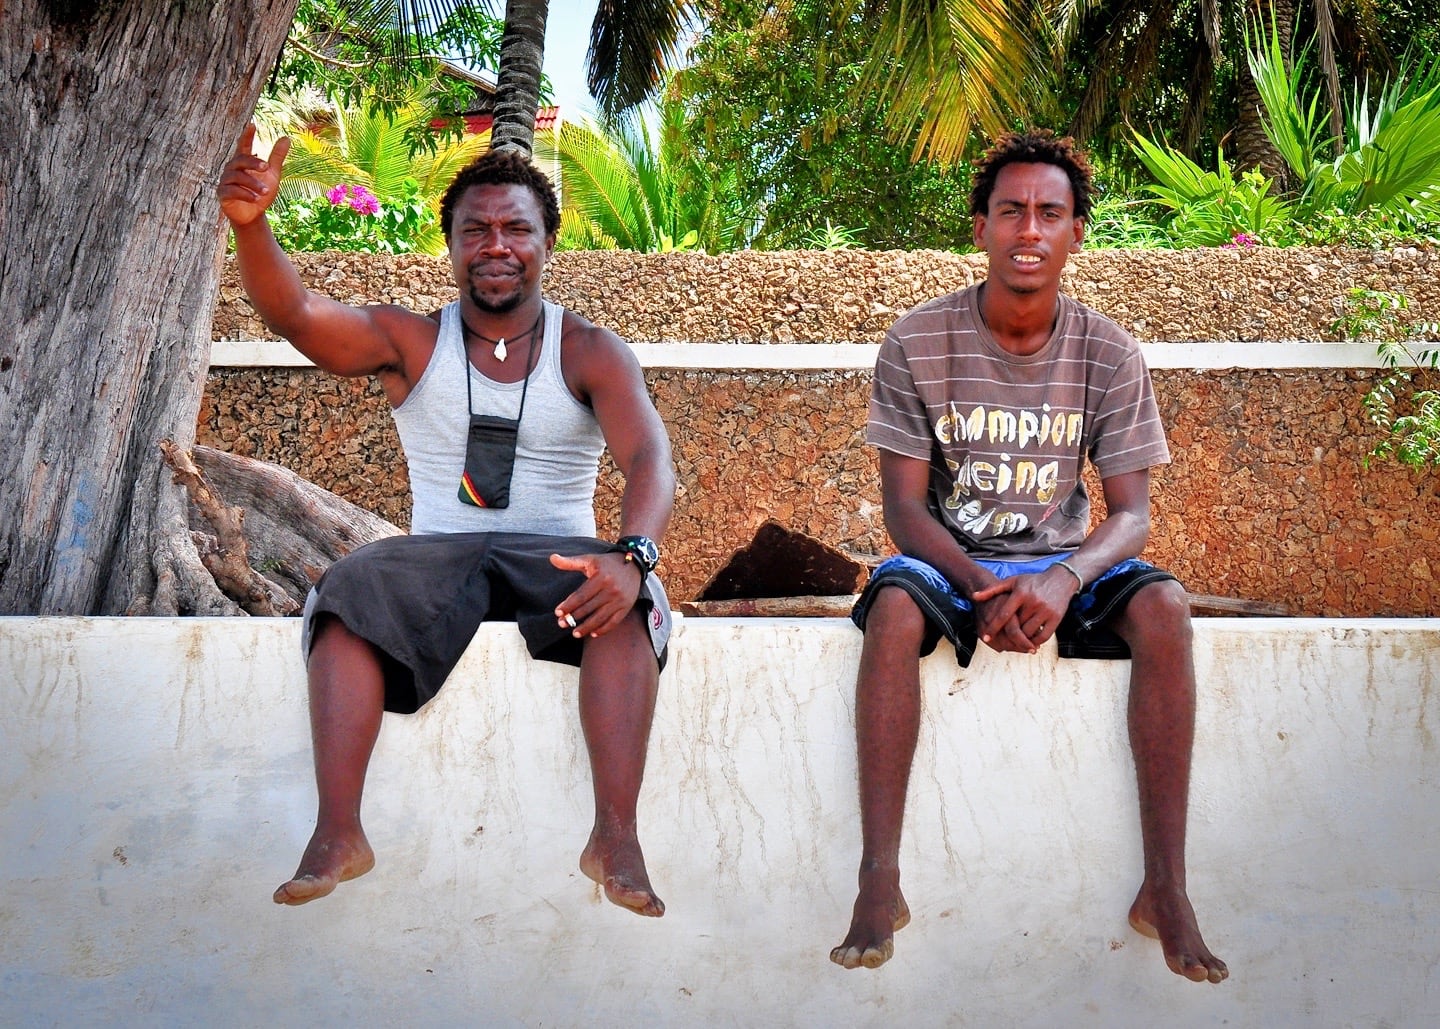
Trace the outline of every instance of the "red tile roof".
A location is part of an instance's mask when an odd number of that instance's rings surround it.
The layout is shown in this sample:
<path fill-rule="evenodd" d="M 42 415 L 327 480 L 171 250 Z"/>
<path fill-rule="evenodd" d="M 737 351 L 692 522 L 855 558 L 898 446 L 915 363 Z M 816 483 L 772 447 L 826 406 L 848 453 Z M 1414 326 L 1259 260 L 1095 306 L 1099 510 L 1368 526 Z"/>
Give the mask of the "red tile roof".
<path fill-rule="evenodd" d="M 541 107 L 537 113 L 535 129 L 538 132 L 554 130 L 560 119 L 560 110 L 558 106 Z M 479 134 L 490 130 L 494 120 L 493 113 L 467 114 L 463 116 L 468 134 Z M 441 123 L 437 121 L 437 127 Z"/>

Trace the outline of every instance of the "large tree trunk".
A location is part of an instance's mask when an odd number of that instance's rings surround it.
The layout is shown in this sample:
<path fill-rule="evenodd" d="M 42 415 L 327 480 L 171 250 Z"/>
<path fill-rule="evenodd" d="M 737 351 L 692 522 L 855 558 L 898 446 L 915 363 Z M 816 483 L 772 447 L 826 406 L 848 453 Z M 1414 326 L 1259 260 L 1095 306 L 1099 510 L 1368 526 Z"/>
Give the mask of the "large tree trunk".
<path fill-rule="evenodd" d="M 5 322 L 0 352 L 0 613 L 235 613 L 200 563 L 187 528 L 187 499 L 161 460 L 158 443 L 166 437 L 190 445 L 208 362 L 211 312 L 223 239 L 213 187 L 291 24 L 296 0 L 115 0 L 100 4 L 11 0 L 0 6 L 0 121 L 8 138 L 0 151 L 0 302 Z"/>
<path fill-rule="evenodd" d="M 539 92 L 548 8 L 548 0 L 506 0 L 505 27 L 500 50 L 494 121 L 492 127 L 491 146 L 496 149 L 518 149 L 528 156 L 533 153 L 535 124 L 539 103 Z"/>

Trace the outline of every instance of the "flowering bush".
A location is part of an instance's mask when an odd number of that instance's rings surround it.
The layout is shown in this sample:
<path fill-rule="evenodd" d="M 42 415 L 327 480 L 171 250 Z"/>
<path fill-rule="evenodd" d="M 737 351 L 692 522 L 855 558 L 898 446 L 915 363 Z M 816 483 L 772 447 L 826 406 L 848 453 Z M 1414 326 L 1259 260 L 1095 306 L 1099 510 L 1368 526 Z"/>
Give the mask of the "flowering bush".
<path fill-rule="evenodd" d="M 284 200 L 271 215 L 271 226 L 283 248 L 290 251 L 321 251 L 330 250 L 376 253 L 409 253 L 431 249 L 422 237 L 433 237 L 438 224 L 437 214 L 419 194 L 418 184 L 412 179 L 405 179 L 403 196 L 382 200 L 363 185 L 338 183 L 320 196 Z"/>
<path fill-rule="evenodd" d="M 380 214 L 379 200 L 362 185 L 337 184 L 325 194 L 333 208 L 346 205 L 359 214 L 373 216 Z"/>

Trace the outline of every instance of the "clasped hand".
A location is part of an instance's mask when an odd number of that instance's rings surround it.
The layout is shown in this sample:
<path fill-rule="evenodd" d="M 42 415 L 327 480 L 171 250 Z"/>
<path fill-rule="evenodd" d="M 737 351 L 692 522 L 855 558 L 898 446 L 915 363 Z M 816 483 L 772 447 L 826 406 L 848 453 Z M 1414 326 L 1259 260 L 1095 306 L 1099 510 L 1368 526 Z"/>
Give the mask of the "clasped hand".
<path fill-rule="evenodd" d="M 600 553 L 569 557 L 556 554 L 550 556 L 551 565 L 559 569 L 580 572 L 585 575 L 585 582 L 557 605 L 555 613 L 558 625 L 570 629 L 576 638 L 598 637 L 614 629 L 634 607 L 642 582 L 638 567 L 621 553 Z"/>
<path fill-rule="evenodd" d="M 974 593 L 971 598 L 975 611 L 977 632 L 982 642 L 999 652 L 1033 653 L 1054 634 L 1068 607 L 1073 591 L 1067 591 L 1063 580 L 1034 573 L 1018 575 L 1000 580 Z"/>

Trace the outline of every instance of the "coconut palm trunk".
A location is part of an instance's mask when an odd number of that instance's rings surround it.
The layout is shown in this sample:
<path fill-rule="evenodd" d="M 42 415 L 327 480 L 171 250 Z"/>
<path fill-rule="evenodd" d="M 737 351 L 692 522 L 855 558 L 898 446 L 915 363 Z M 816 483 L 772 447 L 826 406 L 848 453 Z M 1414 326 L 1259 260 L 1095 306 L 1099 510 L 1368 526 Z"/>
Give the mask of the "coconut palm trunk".
<path fill-rule="evenodd" d="M 540 85 L 548 4 L 545 0 L 506 0 L 505 29 L 501 45 L 494 121 L 492 129 L 492 147 L 499 149 L 514 149 L 529 155 L 533 152 L 535 123 L 539 108 Z"/>

